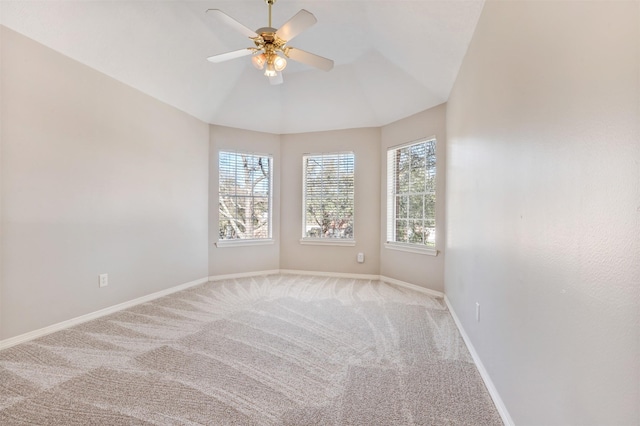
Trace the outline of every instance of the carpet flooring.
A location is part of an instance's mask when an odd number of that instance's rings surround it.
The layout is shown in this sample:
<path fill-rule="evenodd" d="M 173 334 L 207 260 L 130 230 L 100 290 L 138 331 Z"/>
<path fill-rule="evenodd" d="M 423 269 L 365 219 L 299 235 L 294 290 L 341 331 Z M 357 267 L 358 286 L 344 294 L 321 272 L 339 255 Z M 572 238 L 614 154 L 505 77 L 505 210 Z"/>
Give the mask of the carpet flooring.
<path fill-rule="evenodd" d="M 270 275 L 250 278 L 210 282 L 0 351 L 0 425 L 412 425 L 499 425 L 503 424 L 443 300 L 378 281 L 291 275 Z"/>

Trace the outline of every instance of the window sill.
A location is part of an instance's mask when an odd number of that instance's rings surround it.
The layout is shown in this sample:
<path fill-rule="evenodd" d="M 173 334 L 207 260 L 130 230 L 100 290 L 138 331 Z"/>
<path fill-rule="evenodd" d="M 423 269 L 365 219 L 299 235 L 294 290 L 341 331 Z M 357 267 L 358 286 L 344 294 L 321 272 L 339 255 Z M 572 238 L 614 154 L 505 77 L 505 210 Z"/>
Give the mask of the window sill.
<path fill-rule="evenodd" d="M 215 243 L 216 247 L 221 248 L 235 247 L 246 246 L 253 246 L 270 245 L 274 244 L 274 239 L 255 239 L 247 240 L 237 239 L 235 240 L 220 240 Z"/>
<path fill-rule="evenodd" d="M 356 246 L 356 241 L 352 239 L 323 238 L 300 238 L 300 244 L 305 245 L 315 245 L 336 246 Z"/>
<path fill-rule="evenodd" d="M 432 256 L 438 256 L 439 251 L 433 248 L 407 244 L 395 243 L 386 242 L 384 245 L 385 248 L 388 249 L 407 252 L 420 254 Z"/>

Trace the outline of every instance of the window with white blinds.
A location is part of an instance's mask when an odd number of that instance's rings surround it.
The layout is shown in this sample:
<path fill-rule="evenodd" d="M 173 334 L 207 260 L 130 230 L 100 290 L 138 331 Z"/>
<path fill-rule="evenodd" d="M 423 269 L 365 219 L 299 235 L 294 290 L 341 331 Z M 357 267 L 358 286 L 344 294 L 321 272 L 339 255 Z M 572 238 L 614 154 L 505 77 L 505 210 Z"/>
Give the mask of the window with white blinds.
<path fill-rule="evenodd" d="M 392 148 L 387 151 L 387 243 L 392 244 L 396 243 L 429 248 L 435 248 L 436 233 L 435 229 L 436 181 L 436 139 L 428 139 Z"/>
<path fill-rule="evenodd" d="M 354 239 L 354 154 L 350 152 L 340 153 L 311 154 L 303 156 L 303 208 L 303 239 Z"/>
<path fill-rule="evenodd" d="M 225 151 L 219 151 L 219 240 L 238 240 L 267 239 L 271 238 L 272 196 L 272 156 L 264 155 Z"/>

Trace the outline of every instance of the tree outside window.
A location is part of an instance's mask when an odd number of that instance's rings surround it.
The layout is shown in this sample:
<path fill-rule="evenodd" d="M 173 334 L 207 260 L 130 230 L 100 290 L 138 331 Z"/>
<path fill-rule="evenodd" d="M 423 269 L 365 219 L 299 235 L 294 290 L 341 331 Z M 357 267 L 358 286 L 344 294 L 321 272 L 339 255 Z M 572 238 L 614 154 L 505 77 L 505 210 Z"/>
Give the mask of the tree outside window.
<path fill-rule="evenodd" d="M 340 239 L 354 239 L 354 153 L 347 153 L 333 153 L 306 155 L 303 157 L 304 167 L 304 199 L 303 238 Z"/>
<path fill-rule="evenodd" d="M 388 212 L 387 231 L 387 242 L 403 243 L 435 247 L 436 159 L 436 139 L 430 139 L 391 149 L 387 153 L 388 174 L 387 178 L 388 186 L 387 208 Z"/>
<path fill-rule="evenodd" d="M 219 240 L 226 240 L 267 239 L 271 238 L 271 215 L 272 157 L 268 155 L 263 155 L 223 151 L 219 151 Z"/>

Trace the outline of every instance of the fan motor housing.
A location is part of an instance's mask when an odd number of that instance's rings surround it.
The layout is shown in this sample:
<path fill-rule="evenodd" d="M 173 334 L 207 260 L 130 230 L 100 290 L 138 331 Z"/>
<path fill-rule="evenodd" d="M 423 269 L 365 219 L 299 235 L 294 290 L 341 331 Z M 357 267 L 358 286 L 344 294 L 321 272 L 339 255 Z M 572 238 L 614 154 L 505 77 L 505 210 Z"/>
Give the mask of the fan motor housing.
<path fill-rule="evenodd" d="M 271 46 L 278 50 L 284 50 L 287 41 L 280 38 L 276 35 L 277 29 L 270 27 L 264 27 L 257 30 L 256 29 L 256 33 L 259 34 L 259 37 L 254 39 L 256 46 L 261 49 L 267 46 Z"/>
<path fill-rule="evenodd" d="M 273 41 L 275 38 L 275 34 L 277 30 L 276 28 L 268 27 L 263 27 L 256 30 L 256 33 L 260 35 L 265 41 Z"/>

